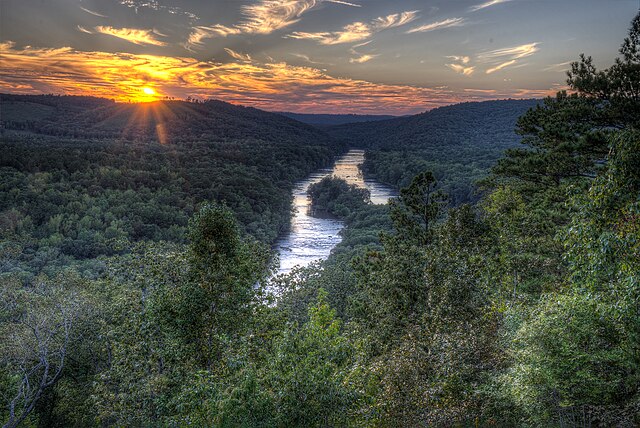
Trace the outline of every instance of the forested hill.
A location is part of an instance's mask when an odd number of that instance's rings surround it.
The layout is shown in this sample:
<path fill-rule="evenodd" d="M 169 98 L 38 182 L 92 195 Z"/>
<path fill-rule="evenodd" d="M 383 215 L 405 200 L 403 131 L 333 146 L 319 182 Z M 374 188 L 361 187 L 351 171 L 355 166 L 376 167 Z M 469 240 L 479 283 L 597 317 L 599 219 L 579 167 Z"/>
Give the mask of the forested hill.
<path fill-rule="evenodd" d="M 93 97 L 1 95 L 0 160 L 0 240 L 15 251 L 0 253 L 0 269 L 27 277 L 80 261 L 91 273 L 100 270 L 96 258 L 115 254 L 137 242 L 152 241 L 185 242 L 188 220 L 203 202 L 223 203 L 232 210 L 243 232 L 269 244 L 289 225 L 291 188 L 295 182 L 318 168 L 328 165 L 344 148 L 325 133 L 313 127 L 276 114 L 216 101 L 201 103 L 168 101 L 140 104 L 124 104 Z"/>
<path fill-rule="evenodd" d="M 326 126 L 341 125 L 349 123 L 357 123 L 379 121 L 397 118 L 396 116 L 388 115 L 370 115 L 348 114 L 310 114 L 286 112 L 278 112 L 278 114 L 294 119 L 298 121 L 316 126 Z"/>
<path fill-rule="evenodd" d="M 443 190 L 449 194 L 453 205 L 478 199 L 475 182 L 486 176 L 491 166 L 504 155 L 505 150 L 519 145 L 520 138 L 515 132 L 517 119 L 532 107 L 538 104 L 539 100 L 499 100 L 493 101 L 463 103 L 439 108 L 417 115 L 376 122 L 344 125 L 326 128 L 329 134 L 350 145 L 368 149 L 363 169 L 366 174 L 392 186 L 406 187 L 415 175 L 423 171 L 433 171 Z"/>
<path fill-rule="evenodd" d="M 351 145 L 369 148 L 398 148 L 412 146 L 433 146 L 454 145 L 462 143 L 472 143 L 480 145 L 492 144 L 505 148 L 516 145 L 519 140 L 514 131 L 517 118 L 539 102 L 539 100 L 497 100 L 493 101 L 462 103 L 438 108 L 416 115 L 374 122 L 346 124 L 327 128 L 328 132 L 335 137 L 348 141 Z"/>
<path fill-rule="evenodd" d="M 3 129 L 21 130 L 56 136 L 95 138 L 153 139 L 184 140 L 205 139 L 210 140 L 255 139 L 303 144 L 310 142 L 328 144 L 332 141 L 326 134 L 310 126 L 280 115 L 249 107 L 239 106 L 216 100 L 195 103 L 191 102 L 167 100 L 148 103 L 116 103 L 110 100 L 92 97 L 41 95 L 16 95 L 0 94 L 1 113 L 0 118 Z"/>

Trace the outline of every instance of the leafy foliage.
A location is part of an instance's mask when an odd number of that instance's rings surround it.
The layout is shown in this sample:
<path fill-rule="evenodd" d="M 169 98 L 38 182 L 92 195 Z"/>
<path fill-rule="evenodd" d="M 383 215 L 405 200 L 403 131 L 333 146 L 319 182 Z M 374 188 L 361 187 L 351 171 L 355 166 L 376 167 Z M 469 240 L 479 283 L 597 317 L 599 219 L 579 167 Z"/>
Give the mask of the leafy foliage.
<path fill-rule="evenodd" d="M 7 426 L 37 426 L 395 427 L 416 426 L 631 427 L 640 425 L 640 138 L 638 127 L 638 63 L 640 14 L 621 48 L 622 57 L 609 69 L 598 71 L 585 56 L 568 73 L 573 95 L 561 93 L 527 112 L 518 122 L 524 148 L 508 151 L 484 183 L 487 192 L 476 205 L 456 204 L 447 211 L 438 175 L 423 169 L 410 176 L 398 199 L 387 206 L 371 206 L 367 193 L 332 177 L 310 188 L 313 205 L 345 221 L 344 240 L 328 260 L 269 281 L 272 266 L 268 244 L 286 218 L 290 200 L 278 201 L 296 179 L 340 147 L 332 143 L 291 145 L 268 139 L 257 146 L 251 138 L 212 142 L 204 139 L 159 146 L 147 139 L 156 119 L 147 118 L 134 134 L 145 138 L 118 142 L 95 139 L 91 145 L 67 138 L 74 133 L 120 132 L 116 122 L 137 108 L 89 98 L 12 98 L 9 102 L 42 104 L 29 115 L 12 104 L 11 131 L 5 131 L 2 177 L 0 325 L 0 415 Z M 238 121 L 271 118 L 259 112 L 222 105 L 218 119 L 207 104 L 175 105 L 175 112 L 199 113 L 213 122 L 230 114 L 247 113 Z M 391 146 L 381 155 L 395 171 L 414 164 L 402 157 L 428 150 L 418 142 L 415 151 Z M 60 112 L 72 112 L 87 128 L 75 131 L 61 116 Z M 423 117 L 361 125 L 379 131 L 395 121 L 414 123 Z M 273 169 L 254 156 L 282 156 Z M 35 136 L 34 132 L 66 133 L 63 139 Z M 141 202 L 152 217 L 137 223 Z M 94 118 L 117 111 L 106 124 Z M 484 112 L 482 104 L 458 107 Z M 175 166 L 190 163 L 198 174 Z M 69 238 L 80 252 L 65 250 Z M 317 131 L 299 127 L 300 137 Z M 457 110 L 429 112 L 432 118 Z M 87 115 L 72 105 L 88 105 Z"/>
<path fill-rule="evenodd" d="M 368 149 L 362 171 L 382 182 L 398 187 L 407 187 L 415 175 L 425 171 L 432 171 L 442 188 L 450 197 L 451 202 L 455 205 L 480 199 L 474 182 L 485 177 L 492 166 L 502 155 L 505 150 L 517 146 L 519 139 L 513 129 L 519 116 L 539 102 L 535 100 L 504 100 L 459 104 L 438 108 L 418 115 L 368 123 L 350 124 L 327 128 L 330 134 L 354 146 Z"/>

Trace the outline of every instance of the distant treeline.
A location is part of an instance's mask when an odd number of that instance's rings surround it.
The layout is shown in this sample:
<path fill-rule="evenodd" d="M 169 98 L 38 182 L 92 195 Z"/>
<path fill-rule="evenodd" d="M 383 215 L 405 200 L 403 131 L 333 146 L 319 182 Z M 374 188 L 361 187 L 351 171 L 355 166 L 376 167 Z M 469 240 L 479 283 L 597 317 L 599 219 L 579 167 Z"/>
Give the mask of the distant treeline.
<path fill-rule="evenodd" d="M 432 170 L 443 188 L 457 204 L 479 199 L 475 183 L 486 175 L 491 167 L 506 149 L 516 147 L 521 139 L 515 132 L 516 120 L 530 108 L 538 104 L 541 100 L 501 100 L 471 103 L 464 103 L 438 108 L 422 114 L 370 123 L 351 124 L 327 128 L 328 133 L 352 146 L 367 148 L 366 159 L 363 167 L 364 173 L 394 187 L 406 187 L 415 175 L 424 170 Z"/>
<path fill-rule="evenodd" d="M 376 115 L 354 114 L 310 114 L 286 112 L 279 112 L 279 114 L 286 116 L 304 123 L 306 123 L 317 126 L 323 126 L 340 125 L 350 123 L 355 123 L 375 121 L 390 119 L 394 118 L 397 116 L 387 115 Z"/>

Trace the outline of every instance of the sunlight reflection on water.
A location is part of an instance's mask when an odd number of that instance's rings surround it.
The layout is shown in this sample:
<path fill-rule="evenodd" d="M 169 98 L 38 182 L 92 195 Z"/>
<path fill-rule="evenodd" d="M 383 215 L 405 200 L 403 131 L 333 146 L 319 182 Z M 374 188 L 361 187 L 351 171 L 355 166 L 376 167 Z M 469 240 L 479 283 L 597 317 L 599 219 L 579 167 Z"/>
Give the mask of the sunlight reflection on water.
<path fill-rule="evenodd" d="M 296 184 L 293 191 L 295 210 L 292 220 L 290 232 L 276 243 L 276 249 L 280 258 L 280 267 L 277 274 L 289 273 L 295 265 L 306 266 L 318 259 L 324 260 L 328 257 L 331 251 L 341 240 L 340 232 L 344 226 L 343 222 L 336 219 L 315 217 L 310 214 L 310 202 L 307 192 L 309 186 L 320 181 L 328 175 L 334 175 L 360 187 L 366 187 L 371 193 L 371 201 L 375 204 L 386 204 L 388 199 L 397 195 L 394 189 L 372 180 L 364 180 L 359 166 L 364 160 L 364 150 L 351 150 L 338 159 L 332 169 L 324 169 L 312 174 L 306 179 Z"/>

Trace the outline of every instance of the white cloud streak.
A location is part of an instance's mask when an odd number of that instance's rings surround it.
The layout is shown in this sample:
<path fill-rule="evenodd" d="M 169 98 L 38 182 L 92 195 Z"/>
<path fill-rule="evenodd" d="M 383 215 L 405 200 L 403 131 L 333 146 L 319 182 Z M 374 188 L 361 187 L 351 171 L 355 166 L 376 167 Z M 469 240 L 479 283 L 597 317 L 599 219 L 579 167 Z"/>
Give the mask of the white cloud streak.
<path fill-rule="evenodd" d="M 79 31 L 88 34 L 94 34 L 93 32 L 83 27 L 84 26 L 77 25 L 78 32 Z"/>
<path fill-rule="evenodd" d="M 504 68 L 512 65 L 516 63 L 516 60 L 509 60 L 487 70 L 486 69 L 486 74 L 490 74 L 496 71 L 498 71 Z"/>
<path fill-rule="evenodd" d="M 415 20 L 418 15 L 418 11 L 405 11 L 405 12 L 393 14 L 377 18 L 367 23 L 361 22 L 356 22 L 346 25 L 341 31 L 312 33 L 306 32 L 295 32 L 288 35 L 289 38 L 314 40 L 325 45 L 332 45 L 358 42 L 369 39 L 373 35 L 381 31 L 392 28 L 403 26 Z"/>
<path fill-rule="evenodd" d="M 353 7 L 361 7 L 361 5 L 348 2 L 339 0 L 324 0 L 327 2 L 331 3 L 340 4 Z"/>
<path fill-rule="evenodd" d="M 108 26 L 95 26 L 95 31 L 99 33 L 112 36 L 139 45 L 145 45 L 166 46 L 166 43 L 161 41 L 156 38 L 156 33 L 152 30 L 139 29 L 121 28 L 116 28 Z"/>
<path fill-rule="evenodd" d="M 411 29 L 406 32 L 408 34 L 420 32 L 427 32 L 445 28 L 456 27 L 464 25 L 467 21 L 463 18 L 450 18 L 428 24 L 427 24 Z"/>
<path fill-rule="evenodd" d="M 566 61 L 568 62 L 564 62 L 550 65 L 543 69 L 543 71 L 565 72 L 570 68 L 569 65 L 574 61 Z"/>
<path fill-rule="evenodd" d="M 512 0 L 490 0 L 483 3 L 470 7 L 469 10 L 473 12 L 489 7 L 499 4 L 504 3 L 511 1 Z"/>
<path fill-rule="evenodd" d="M 232 50 L 233 49 L 225 48 L 223 49 L 232 57 L 237 60 L 245 62 L 250 62 L 251 60 L 251 56 L 247 54 L 243 54 Z"/>
<path fill-rule="evenodd" d="M 517 46 L 485 52 L 479 55 L 478 56 L 479 61 L 492 65 L 486 71 L 487 75 L 516 64 L 518 60 L 532 55 L 539 51 L 539 43 L 535 42 Z"/>
<path fill-rule="evenodd" d="M 82 10 L 85 12 L 98 17 L 107 18 L 107 16 L 91 10 L 83 7 L 81 6 L 79 6 L 81 10 Z"/>
<path fill-rule="evenodd" d="M 302 15 L 324 3 L 331 3 L 353 7 L 360 7 L 360 5 L 340 0 L 259 0 L 254 4 L 244 5 L 241 9 L 244 19 L 236 25 L 228 26 L 218 24 L 210 26 L 193 27 L 192 31 L 184 45 L 189 50 L 201 46 L 204 39 L 216 37 L 225 37 L 230 35 L 247 34 L 259 34 L 266 35 L 299 22 Z"/>

